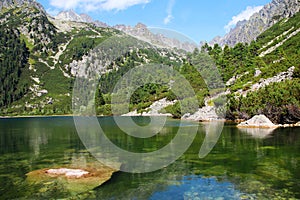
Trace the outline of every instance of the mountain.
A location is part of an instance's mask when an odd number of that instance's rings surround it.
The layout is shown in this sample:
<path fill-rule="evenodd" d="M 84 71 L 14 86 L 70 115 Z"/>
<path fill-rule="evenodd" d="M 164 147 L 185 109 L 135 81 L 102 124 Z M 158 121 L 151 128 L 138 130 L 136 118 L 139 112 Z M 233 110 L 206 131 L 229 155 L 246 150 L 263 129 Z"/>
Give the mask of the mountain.
<path fill-rule="evenodd" d="M 139 40 L 113 28 L 95 26 L 95 24 L 86 22 L 91 19 L 85 15 L 77 15 L 73 13 L 61 13 L 60 16 L 65 15 L 68 20 L 63 20 L 54 18 L 48 15 L 34 3 L 31 4 L 27 3 L 19 3 L 5 4 L 0 13 L 0 31 L 1 36 L 0 43 L 1 47 L 0 52 L 0 113 L 4 115 L 34 115 L 39 114 L 43 115 L 62 114 L 66 114 L 71 113 L 72 92 L 75 76 L 80 76 L 84 77 L 88 71 L 93 69 L 93 73 L 100 70 L 108 78 L 103 78 L 102 87 L 104 96 L 110 96 L 110 89 L 117 80 L 115 77 L 119 77 L 135 66 L 154 62 L 171 66 L 179 66 L 183 63 L 184 55 L 172 51 L 164 48 L 158 48 L 144 41 Z M 107 50 L 99 53 L 102 58 L 96 58 L 92 51 L 97 51 L 97 47 L 111 38 L 115 39 L 108 44 Z M 118 42 L 114 47 L 120 54 L 112 64 L 105 58 L 111 58 L 114 54 L 110 53 L 110 47 L 114 42 Z M 164 91 L 161 87 L 157 87 L 152 93 L 157 96 L 155 90 Z M 89 70 L 86 71 L 80 65 L 84 66 L 89 63 Z M 92 59 L 95 63 L 89 62 Z M 103 62 L 103 66 L 99 64 Z"/>
<path fill-rule="evenodd" d="M 0 22 L 0 76 L 0 115 L 59 115 L 72 113 L 72 95 L 76 76 L 83 84 L 88 75 L 100 74 L 101 78 L 95 94 L 91 93 L 95 98 L 96 112 L 100 115 L 112 115 L 111 100 L 115 94 L 113 90 L 119 79 L 123 77 L 128 71 L 145 64 L 150 68 L 144 73 L 135 75 L 138 81 L 159 80 L 165 84 L 146 84 L 139 88 L 135 89 L 129 103 L 130 110 L 134 113 L 151 113 L 151 108 L 155 107 L 161 109 L 165 101 L 165 109 L 156 112 L 167 112 L 178 118 L 185 116 L 198 120 L 203 120 L 203 115 L 218 119 L 217 113 L 227 107 L 226 117 L 233 120 L 238 119 L 248 119 L 257 114 L 264 114 L 275 123 L 294 123 L 300 120 L 300 65 L 299 61 L 300 37 L 300 15 L 296 8 L 288 12 L 283 12 L 272 25 L 247 44 L 240 43 L 222 48 L 218 45 L 210 46 L 204 44 L 200 50 L 196 50 L 191 53 L 172 48 L 176 46 L 182 47 L 183 43 L 159 34 L 154 34 L 144 25 L 140 23 L 134 27 L 122 25 L 111 27 L 95 26 L 95 22 L 87 15 L 79 15 L 72 11 L 64 12 L 53 18 L 45 13 L 42 7 L 34 1 L 1 1 Z M 161 69 L 151 68 L 151 64 L 167 66 L 177 72 L 189 82 L 197 97 L 191 97 L 181 81 L 168 80 L 169 73 L 160 77 Z M 91 107 L 91 102 L 86 99 L 78 99 L 83 102 L 74 102 L 83 105 L 80 109 Z M 277 1 L 276 11 L 279 5 L 293 6 L 295 1 Z M 179 88 L 181 97 L 177 98 L 172 91 L 173 87 Z M 117 98 L 117 108 L 122 109 L 124 98 Z M 210 65 L 216 66 L 220 73 L 221 77 L 211 70 Z M 249 30 L 257 29 L 256 24 L 249 24 Z M 197 110 L 193 102 L 204 108 Z M 241 27 L 250 22 L 240 22 Z M 225 87 L 221 82 L 226 83 L 226 91 L 221 90 Z M 122 88 L 121 92 L 128 93 L 127 89 Z M 145 79 L 139 79 L 143 75 L 148 75 Z M 130 84 L 131 79 L 122 85 Z M 194 67 L 198 67 L 202 74 Z M 181 113 L 181 104 L 184 109 Z"/>
<path fill-rule="evenodd" d="M 262 33 L 266 30 L 271 27 L 279 21 L 283 19 L 288 19 L 295 15 L 295 14 L 299 12 L 300 8 L 300 1 L 296 0 L 274 0 L 263 7 L 259 12 L 254 14 L 250 19 L 238 22 L 235 28 L 234 28 L 227 34 L 223 37 L 217 37 L 210 42 L 211 45 L 218 44 L 222 46 L 226 45 L 233 46 L 240 42 L 245 43 L 249 43 L 254 40 Z"/>
<path fill-rule="evenodd" d="M 80 14 L 80 15 L 76 13 L 76 12 L 72 10 L 67 10 L 69 11 L 63 11 L 61 12 L 56 16 L 55 17 L 56 20 L 67 21 L 80 22 L 89 23 L 93 24 L 98 27 L 107 27 L 109 26 L 105 23 L 97 20 L 95 20 L 88 15 L 86 14 Z"/>
<path fill-rule="evenodd" d="M 199 48 L 196 44 L 189 42 L 180 41 L 180 40 L 174 38 L 168 37 L 162 34 L 157 34 L 153 33 L 149 30 L 147 26 L 141 23 L 138 23 L 137 25 L 133 27 L 124 25 L 122 24 L 114 26 L 113 28 L 124 32 L 128 34 L 156 45 L 159 46 L 163 47 L 172 48 L 182 49 L 186 51 L 191 52 L 196 48 Z"/>
<path fill-rule="evenodd" d="M 174 38 L 170 38 L 162 34 L 155 34 L 150 31 L 147 27 L 147 26 L 141 23 L 138 23 L 137 25 L 133 27 L 125 25 L 122 24 L 113 26 L 113 28 L 114 28 L 139 39 L 142 40 L 146 41 L 161 47 L 173 48 L 182 49 L 186 51 L 191 52 L 196 48 L 198 47 L 197 45 L 189 42 L 183 42 L 178 40 Z M 95 22 L 89 15 L 85 14 L 78 14 L 72 10 L 67 10 L 69 11 L 63 11 L 58 14 L 55 18 L 56 20 L 65 21 L 81 22 L 94 24 L 99 27 L 108 27 L 108 25 L 104 23 L 97 20 Z"/>

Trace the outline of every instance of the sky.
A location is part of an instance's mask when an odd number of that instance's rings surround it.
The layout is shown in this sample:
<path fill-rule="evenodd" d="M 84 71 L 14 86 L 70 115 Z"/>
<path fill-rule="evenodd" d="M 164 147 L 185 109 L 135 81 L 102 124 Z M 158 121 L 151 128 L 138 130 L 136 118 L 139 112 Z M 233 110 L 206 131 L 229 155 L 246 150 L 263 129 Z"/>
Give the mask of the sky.
<path fill-rule="evenodd" d="M 63 10 L 73 9 L 76 13 L 85 13 L 98 20 L 106 23 L 112 26 L 118 24 L 124 24 L 133 26 L 140 22 L 150 27 L 173 30 L 178 32 L 198 43 L 201 41 L 211 41 L 214 37 L 225 35 L 231 28 L 235 26 L 238 21 L 249 18 L 254 12 L 258 12 L 264 5 L 268 4 L 271 0 L 191 0 L 48 0 L 36 0 L 43 5 L 49 14 L 54 15 Z"/>

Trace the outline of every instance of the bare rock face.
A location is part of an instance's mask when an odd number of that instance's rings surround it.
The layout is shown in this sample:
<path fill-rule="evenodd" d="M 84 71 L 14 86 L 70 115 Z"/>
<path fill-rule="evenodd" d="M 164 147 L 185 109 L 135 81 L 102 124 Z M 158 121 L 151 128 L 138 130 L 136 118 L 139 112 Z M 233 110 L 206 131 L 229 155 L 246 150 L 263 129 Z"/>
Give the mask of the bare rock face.
<path fill-rule="evenodd" d="M 155 102 L 149 107 L 147 112 L 139 113 L 138 113 L 136 109 L 135 111 L 122 115 L 123 116 L 168 116 L 172 117 L 172 114 L 168 113 L 163 114 L 159 112 L 168 106 L 173 105 L 176 103 L 176 99 L 175 101 L 168 101 L 167 98 L 166 98 L 159 100 Z"/>
<path fill-rule="evenodd" d="M 240 123 L 238 126 L 240 128 L 276 128 L 280 126 L 274 124 L 264 115 L 257 115 L 255 116 L 249 120 L 245 122 Z"/>
<path fill-rule="evenodd" d="M 218 37 L 209 43 L 212 45 L 216 43 L 220 44 L 222 46 L 226 45 L 233 46 L 239 42 L 244 43 L 249 43 L 254 40 L 262 33 L 276 23 L 281 20 L 285 18 L 289 18 L 296 14 L 300 9 L 300 1 L 296 0 L 273 0 L 272 2 L 264 6 L 263 9 L 256 13 L 247 21 L 245 20 L 238 23 L 235 28 L 231 30 L 231 31 L 222 38 Z"/>
<path fill-rule="evenodd" d="M 84 22 L 80 15 L 79 15 L 72 10 L 68 10 L 70 11 L 66 11 L 60 12 L 56 17 L 55 15 L 55 19 L 65 21 L 71 21 L 80 22 Z"/>
<path fill-rule="evenodd" d="M 53 17 L 57 20 L 64 21 L 81 22 L 85 23 L 89 23 L 93 24 L 98 27 L 102 27 L 104 28 L 109 27 L 106 23 L 96 20 L 96 22 L 93 18 L 86 14 L 77 14 L 75 11 L 71 10 L 67 10 L 69 11 L 64 11 L 60 12 L 57 16 Z"/>
<path fill-rule="evenodd" d="M 217 114 L 216 115 L 216 110 L 214 106 L 206 106 L 200 109 L 195 113 L 191 115 L 189 114 L 184 115 L 183 118 L 188 120 L 201 121 L 216 121 L 221 120 Z"/>

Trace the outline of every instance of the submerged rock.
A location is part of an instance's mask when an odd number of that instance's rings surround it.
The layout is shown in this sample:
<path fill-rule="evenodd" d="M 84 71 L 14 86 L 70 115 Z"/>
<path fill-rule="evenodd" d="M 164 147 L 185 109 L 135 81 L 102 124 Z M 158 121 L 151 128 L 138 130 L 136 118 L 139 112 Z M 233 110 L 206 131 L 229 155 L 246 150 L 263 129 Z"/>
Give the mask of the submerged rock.
<path fill-rule="evenodd" d="M 94 189 L 109 180 L 114 172 L 119 171 L 119 169 L 113 169 L 105 166 L 99 163 L 93 163 L 85 166 L 86 167 L 79 168 L 65 167 L 67 166 L 50 169 L 42 169 L 31 172 L 27 174 L 27 181 L 32 184 L 36 184 L 41 185 L 45 188 L 47 188 L 42 190 L 51 190 L 51 185 L 55 186 L 60 185 L 60 190 L 68 192 L 72 194 L 77 194 Z"/>
<path fill-rule="evenodd" d="M 59 176 L 64 176 L 68 178 L 80 178 L 84 177 L 84 176 L 89 174 L 90 172 L 79 169 L 71 169 L 65 168 L 62 168 L 58 169 L 52 169 L 46 170 L 45 174 L 46 173 L 50 175 Z"/>
<path fill-rule="evenodd" d="M 249 120 L 244 122 L 242 122 L 237 126 L 240 128 L 244 128 L 242 127 L 249 128 L 278 128 L 279 126 L 273 123 L 264 115 L 257 115 L 255 116 Z"/>

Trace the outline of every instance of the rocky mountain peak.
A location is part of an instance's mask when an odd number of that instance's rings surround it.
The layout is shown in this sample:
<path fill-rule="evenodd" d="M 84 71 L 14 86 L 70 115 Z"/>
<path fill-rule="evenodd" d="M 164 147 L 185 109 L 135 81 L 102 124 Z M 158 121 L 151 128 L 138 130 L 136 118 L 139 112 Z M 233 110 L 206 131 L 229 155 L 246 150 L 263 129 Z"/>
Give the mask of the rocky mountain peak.
<path fill-rule="evenodd" d="M 142 23 L 138 23 L 135 27 L 137 29 L 147 29 L 147 26 L 146 25 Z"/>
<path fill-rule="evenodd" d="M 85 22 L 91 23 L 94 22 L 94 19 L 90 16 L 84 13 L 83 13 L 79 15 L 81 19 Z"/>
<path fill-rule="evenodd" d="M 58 15 L 54 17 L 56 20 L 67 21 L 80 22 L 87 23 L 91 23 L 95 25 L 95 26 L 102 27 L 107 27 L 109 26 L 105 23 L 97 20 L 95 20 L 90 16 L 86 14 L 77 14 L 74 10 L 70 9 L 72 10 L 63 11 L 58 14 Z"/>
<path fill-rule="evenodd" d="M 214 39 L 210 43 L 210 45 L 217 43 L 222 46 L 226 45 L 233 46 L 240 42 L 245 43 L 249 43 L 254 40 L 263 32 L 269 28 L 282 19 L 289 18 L 295 15 L 300 9 L 300 0 L 274 0 L 266 5 L 257 13 L 253 14 L 249 20 L 242 21 L 237 24 L 235 28 L 234 28 L 227 34 L 223 37 Z"/>
<path fill-rule="evenodd" d="M 157 34 L 151 32 L 145 24 L 141 23 L 138 23 L 134 26 L 127 26 L 123 24 L 119 24 L 114 26 L 115 29 L 119 30 L 139 39 L 143 40 L 157 46 L 167 48 L 176 48 L 185 50 L 190 52 L 197 48 L 197 45 L 192 43 L 180 41 L 174 38 L 170 38 L 162 34 L 157 33 Z"/>
<path fill-rule="evenodd" d="M 69 10 L 60 12 L 56 17 L 55 15 L 55 19 L 64 21 L 68 21 L 83 22 L 83 20 L 81 16 L 77 14 L 74 10 L 70 9 L 72 10 Z"/>

